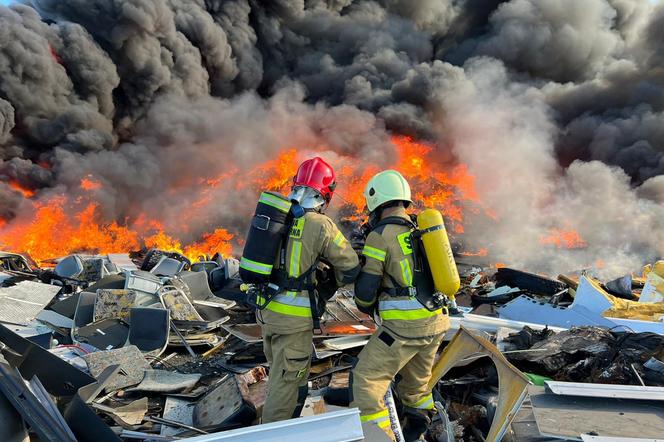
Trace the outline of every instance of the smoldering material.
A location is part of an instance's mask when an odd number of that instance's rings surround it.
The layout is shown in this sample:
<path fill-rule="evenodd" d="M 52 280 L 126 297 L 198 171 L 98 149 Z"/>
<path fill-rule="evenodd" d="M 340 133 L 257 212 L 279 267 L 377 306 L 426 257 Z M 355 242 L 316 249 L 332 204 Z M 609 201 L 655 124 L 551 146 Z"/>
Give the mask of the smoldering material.
<path fill-rule="evenodd" d="M 201 200 L 201 181 L 224 175 L 230 162 L 237 170 L 248 170 L 286 148 L 298 146 L 302 157 L 321 149 L 338 164 L 364 162 L 380 167 L 394 162 L 390 133 L 411 135 L 436 145 L 436 155 L 468 164 L 486 209 L 496 216 L 490 220 L 468 213 L 464 244 L 489 248 L 499 259 L 543 271 L 563 271 L 592 264 L 599 253 L 613 257 L 604 270 L 608 273 L 623 272 L 664 253 L 661 237 L 663 159 L 661 129 L 664 95 L 661 61 L 663 6 L 654 6 L 647 0 L 444 0 L 281 0 L 276 2 L 201 0 L 24 0 L 23 4 L 0 8 L 0 178 L 38 191 L 37 199 L 63 191 L 74 197 L 85 196 L 80 187 L 81 178 L 90 176 L 103 185 L 92 193 L 105 219 L 126 220 L 138 212 L 164 219 L 166 228 L 177 229 L 177 214 Z M 209 188 L 204 196 L 216 202 L 197 209 L 181 239 L 188 241 L 218 225 L 241 231 L 255 199 L 248 186 L 238 185 L 235 193 Z M 568 251 L 542 247 L 539 240 L 552 230 L 577 229 L 589 247 Z M 10 220 L 25 205 L 25 197 L 6 185 L 0 187 L 0 216 Z M 161 199 L 159 191 L 176 189 L 178 199 Z M 612 190 L 597 200 L 599 186 Z"/>

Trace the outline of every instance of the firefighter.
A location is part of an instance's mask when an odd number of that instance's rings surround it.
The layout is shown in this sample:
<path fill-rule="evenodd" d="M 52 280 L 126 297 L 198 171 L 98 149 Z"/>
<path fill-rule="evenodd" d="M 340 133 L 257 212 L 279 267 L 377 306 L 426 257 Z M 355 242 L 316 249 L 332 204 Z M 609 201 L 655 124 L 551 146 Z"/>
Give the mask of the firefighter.
<path fill-rule="evenodd" d="M 267 305 L 265 309 L 257 312 L 257 318 L 262 327 L 264 352 L 270 367 L 267 398 L 262 417 L 264 423 L 299 417 L 308 392 L 307 383 L 313 346 L 313 329 L 322 308 L 316 306 L 326 301 L 316 298 L 318 289 L 316 285 L 315 268 L 320 259 L 326 260 L 333 268 L 332 288 L 327 287 L 327 292 L 333 294 L 337 287 L 355 281 L 360 269 L 358 256 L 333 221 L 323 213 L 329 204 L 336 186 L 334 170 L 323 159 L 316 157 L 303 162 L 298 169 L 289 198 L 304 211 L 303 215 L 294 219 L 286 243 L 284 265 L 281 271 L 285 278 L 273 282 L 282 289 Z"/>
<path fill-rule="evenodd" d="M 377 311 L 381 319 L 381 324 L 359 355 L 359 360 L 351 375 L 352 392 L 351 406 L 359 408 L 362 422 L 374 422 L 394 440 L 394 435 L 390 427 L 389 415 L 383 398 L 396 375 L 400 373 L 400 380 L 396 386 L 398 395 L 404 407 L 404 420 L 403 431 L 406 441 L 417 440 L 424 434 L 433 414 L 434 404 L 431 391 L 427 389 L 435 356 L 445 332 L 449 327 L 449 319 L 444 309 L 428 310 L 414 297 L 417 289 L 413 282 L 414 257 L 410 233 L 417 228 L 405 210 L 412 204 L 409 184 L 398 171 L 386 170 L 375 175 L 367 184 L 364 195 L 373 228 L 368 235 L 362 252 L 366 260 L 361 272 L 355 283 L 355 300 L 359 309 L 370 315 Z"/>

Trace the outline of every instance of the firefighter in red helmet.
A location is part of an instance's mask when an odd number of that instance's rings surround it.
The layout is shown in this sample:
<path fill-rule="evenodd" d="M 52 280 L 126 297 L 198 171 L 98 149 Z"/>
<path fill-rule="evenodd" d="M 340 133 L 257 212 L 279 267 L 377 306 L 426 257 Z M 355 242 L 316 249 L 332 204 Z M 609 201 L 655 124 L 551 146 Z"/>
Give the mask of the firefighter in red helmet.
<path fill-rule="evenodd" d="M 262 325 L 264 351 L 270 367 L 267 399 L 264 407 L 262 419 L 264 423 L 299 417 L 307 394 L 307 382 L 312 352 L 313 332 L 322 309 L 320 305 L 341 285 L 352 283 L 360 272 L 359 261 L 354 250 L 332 220 L 323 213 L 331 201 L 336 185 L 335 174 L 331 166 L 318 157 L 304 161 L 298 168 L 289 197 L 300 216 L 294 216 L 283 252 L 283 266 L 280 270 L 283 275 L 277 283 L 281 290 L 267 305 L 264 309 L 257 312 L 257 319 Z M 322 259 L 332 266 L 325 291 L 321 289 L 321 275 L 315 271 Z"/>

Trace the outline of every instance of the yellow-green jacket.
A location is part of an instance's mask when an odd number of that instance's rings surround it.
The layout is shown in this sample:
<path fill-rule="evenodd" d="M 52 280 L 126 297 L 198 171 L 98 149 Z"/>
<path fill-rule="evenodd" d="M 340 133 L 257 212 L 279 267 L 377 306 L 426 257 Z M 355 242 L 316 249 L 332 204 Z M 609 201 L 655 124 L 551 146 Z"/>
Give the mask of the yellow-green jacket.
<path fill-rule="evenodd" d="M 334 268 L 337 282 L 339 286 L 352 283 L 358 275 L 360 269 L 358 256 L 333 221 L 325 215 L 314 211 L 307 211 L 304 216 L 295 220 L 289 234 L 286 250 L 285 263 L 285 270 L 290 278 L 295 278 L 305 273 L 319 258 L 323 258 L 330 262 Z M 269 327 L 275 333 L 287 334 L 313 329 L 313 321 L 308 290 L 297 291 L 288 291 L 280 293 L 268 304 L 266 308 L 258 313 L 258 320 Z M 279 258 L 274 267 L 279 268 Z"/>
<path fill-rule="evenodd" d="M 384 289 L 395 288 L 395 281 L 399 287 L 412 287 L 414 262 L 410 238 L 411 229 L 407 226 L 395 224 L 385 224 L 372 231 L 368 236 L 363 251 L 367 261 L 355 283 L 355 301 L 360 309 L 367 312 L 373 310 L 377 303 L 378 310 L 383 326 L 399 336 L 416 338 L 435 335 L 443 332 L 449 328 L 449 319 L 440 309 L 432 312 L 427 309 L 413 296 L 394 296 L 386 293 Z M 410 221 L 405 209 L 401 208 L 392 215 Z"/>

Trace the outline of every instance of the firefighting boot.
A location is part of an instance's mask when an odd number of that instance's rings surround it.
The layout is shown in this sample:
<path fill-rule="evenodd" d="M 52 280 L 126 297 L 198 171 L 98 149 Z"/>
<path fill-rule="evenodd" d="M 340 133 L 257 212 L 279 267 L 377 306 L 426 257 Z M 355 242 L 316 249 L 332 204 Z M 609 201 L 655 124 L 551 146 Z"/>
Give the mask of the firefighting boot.
<path fill-rule="evenodd" d="M 402 431 L 405 441 L 409 442 L 421 440 L 424 434 L 427 430 L 431 422 L 431 412 L 427 410 L 414 409 L 409 407 L 404 407 L 404 423 L 402 427 Z"/>

